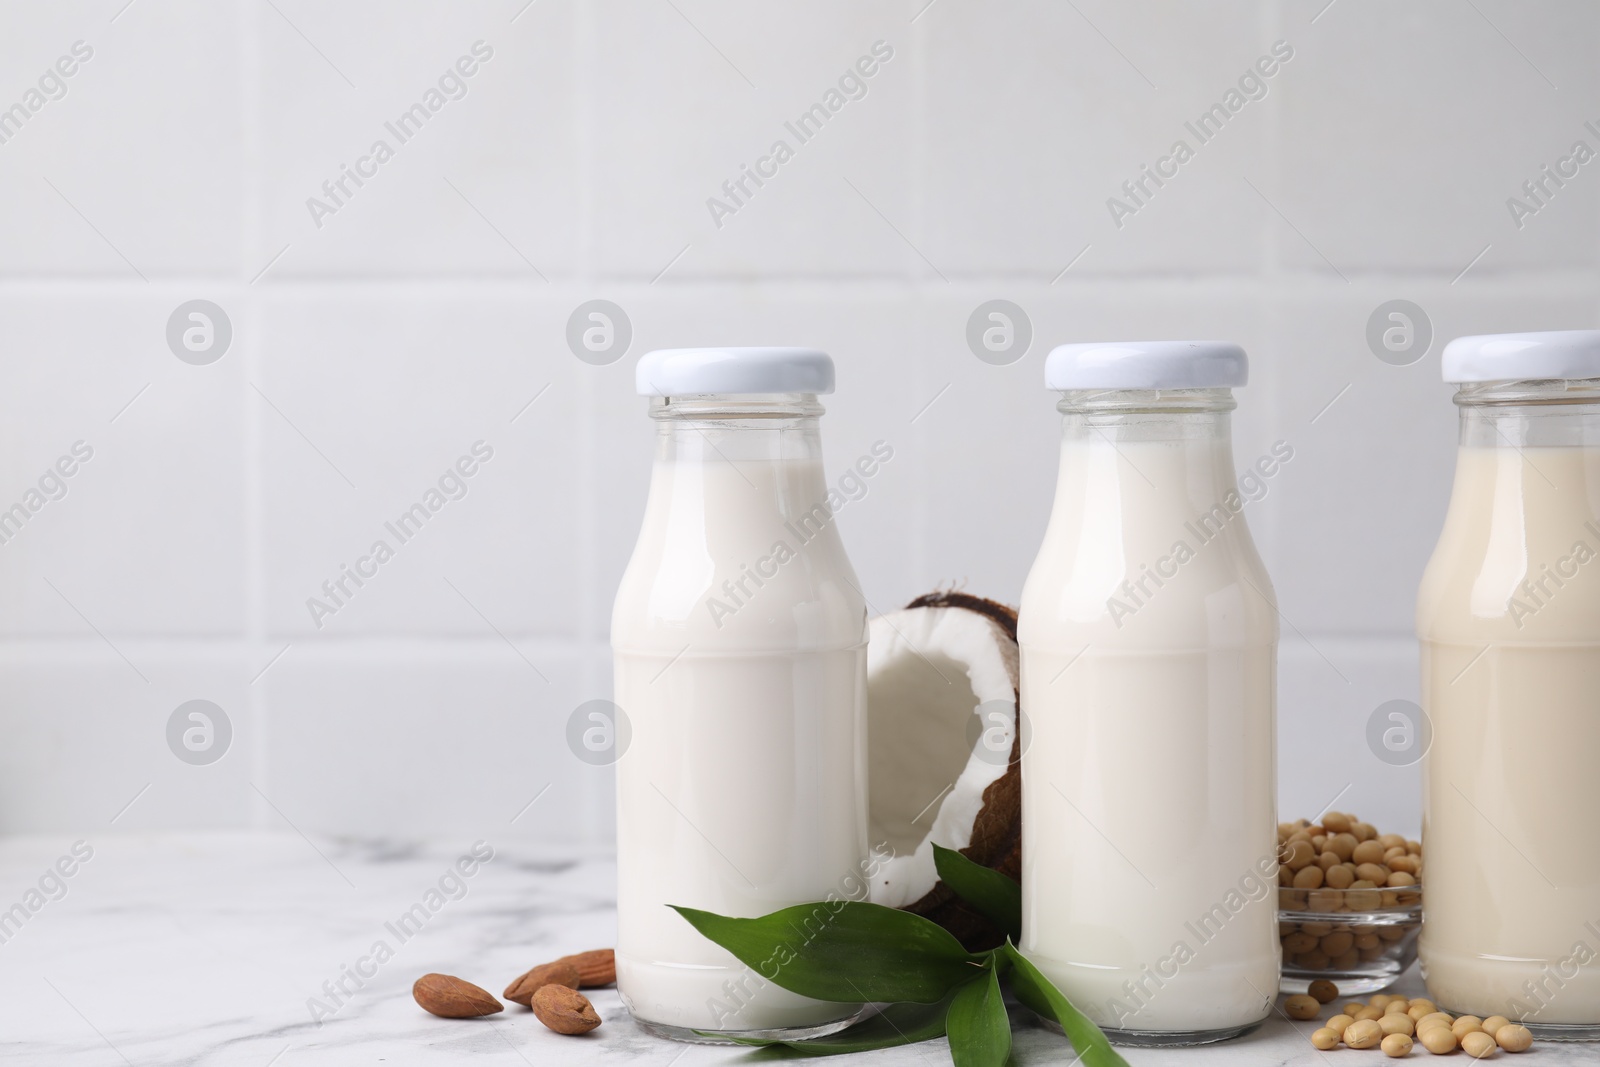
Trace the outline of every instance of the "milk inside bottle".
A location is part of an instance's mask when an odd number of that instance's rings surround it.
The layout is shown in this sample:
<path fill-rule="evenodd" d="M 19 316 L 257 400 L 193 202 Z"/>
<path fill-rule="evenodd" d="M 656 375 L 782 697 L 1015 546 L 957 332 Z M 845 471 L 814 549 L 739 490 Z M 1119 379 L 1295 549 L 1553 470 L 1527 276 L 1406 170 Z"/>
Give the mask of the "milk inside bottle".
<path fill-rule="evenodd" d="M 1565 331 L 1458 338 L 1443 353 L 1444 378 L 1458 384 L 1460 431 L 1453 491 L 1442 532 L 1420 587 L 1416 623 L 1421 646 L 1423 707 L 1431 722 L 1432 744 L 1424 759 L 1424 919 L 1418 950 L 1429 993 L 1444 1010 L 1517 1019 L 1542 1037 L 1600 1039 L 1600 689 L 1600 331 Z"/>
<path fill-rule="evenodd" d="M 744 348 L 659 350 L 640 359 L 636 382 L 657 424 L 655 456 L 643 527 L 615 601 L 611 632 L 616 702 L 632 728 L 630 742 L 618 760 L 618 989 L 631 1014 L 649 1031 L 686 1040 L 705 1040 L 694 1031 L 790 1037 L 829 1033 L 858 1017 L 859 1006 L 810 1000 L 784 990 L 701 935 L 668 904 L 746 918 L 851 892 L 866 860 L 865 747 L 866 606 L 829 510 L 821 454 L 818 395 L 833 392 L 833 364 L 825 353 L 802 349 Z"/>
<path fill-rule="evenodd" d="M 1019 621 L 1023 707 L 1031 722 L 1031 742 L 1023 753 L 1023 952 L 1119 1044 L 1198 1045 L 1239 1036 L 1269 1016 L 1280 978 L 1276 930 L 1275 673 L 1278 626 L 1273 589 L 1249 534 L 1229 439 L 1232 387 L 1246 383 L 1246 353 L 1224 342 L 1065 344 L 1047 358 L 1046 385 L 1061 392 L 1062 435 L 1056 496 L 1044 541 L 1024 588 Z M 1282 444 L 1262 461 L 1273 471 L 1293 452 Z"/>

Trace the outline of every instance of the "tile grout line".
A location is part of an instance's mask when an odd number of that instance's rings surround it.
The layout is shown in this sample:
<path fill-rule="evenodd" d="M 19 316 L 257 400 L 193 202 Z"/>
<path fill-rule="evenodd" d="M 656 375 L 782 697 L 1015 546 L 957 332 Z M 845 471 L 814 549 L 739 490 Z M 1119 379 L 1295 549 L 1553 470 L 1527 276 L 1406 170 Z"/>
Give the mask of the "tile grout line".
<path fill-rule="evenodd" d="M 922 45 L 929 30 L 916 24 L 921 15 L 920 11 L 907 26 L 906 46 L 910 51 L 913 86 L 911 96 L 911 149 L 903 165 L 909 168 L 906 183 L 911 206 L 909 227 L 913 229 L 922 244 L 927 244 L 926 185 L 923 175 L 927 174 L 928 152 L 928 49 Z M 921 282 L 921 268 L 908 268 L 904 273 L 912 282 Z"/>
<path fill-rule="evenodd" d="M 911 119 L 911 147 L 907 164 L 911 171 L 907 181 L 913 205 L 912 224 L 923 230 L 924 175 L 928 164 L 928 111 L 929 49 L 924 43 L 929 32 L 928 23 L 921 23 L 922 9 L 913 16 L 907 27 L 907 44 L 912 68 Z M 916 493 L 913 511 L 916 521 L 911 553 L 912 576 L 928 575 L 931 554 L 928 530 L 930 526 L 932 466 L 927 454 L 935 438 L 926 423 L 923 427 L 909 426 L 916 459 L 912 480 Z M 926 293 L 915 285 L 916 278 L 912 278 L 911 304 L 916 321 L 912 328 L 917 334 L 932 329 L 927 317 Z M 917 360 L 910 378 L 918 396 L 927 393 L 930 385 L 928 360 Z"/>
<path fill-rule="evenodd" d="M 594 171 L 595 139 L 592 134 L 597 106 L 593 73 L 596 65 L 590 61 L 594 47 L 593 5 L 581 4 L 573 18 L 573 52 L 578 61 L 578 81 L 575 87 L 574 135 L 578 165 L 578 247 L 576 251 L 575 282 L 580 285 L 595 278 L 594 259 L 597 242 L 592 175 Z"/>
<path fill-rule="evenodd" d="M 1280 186 L 1280 143 L 1278 138 L 1281 125 L 1281 109 L 1284 93 L 1279 93 L 1269 102 L 1264 119 L 1266 183 L 1276 191 Z M 1269 218 L 1263 217 L 1261 224 L 1261 247 L 1262 257 L 1258 268 L 1264 282 L 1274 286 L 1282 272 L 1278 232 Z M 1283 39 L 1283 25 L 1276 6 L 1268 0 L 1258 0 L 1258 19 L 1268 42 Z"/>
<path fill-rule="evenodd" d="M 118 298 L 159 291 L 183 292 L 221 286 L 268 291 L 285 298 L 376 297 L 433 300 L 543 300 L 562 304 L 592 296 L 598 286 L 623 296 L 641 296 L 666 288 L 687 299 L 720 297 L 754 287 L 764 292 L 808 298 L 851 298 L 922 294 L 926 283 L 902 274 L 828 278 L 815 275 L 758 275 L 747 277 L 701 277 L 673 283 L 670 274 L 652 291 L 648 277 L 599 273 L 557 278 L 533 295 L 526 283 L 512 276 L 357 276 L 277 279 L 277 269 L 250 288 L 247 276 L 191 274 L 153 277 L 148 284 L 89 276 L 28 279 L 0 276 L 0 297 Z M 1071 272 L 1079 296 L 1110 292 L 1161 299 L 1194 294 L 1246 294 L 1260 290 L 1316 298 L 1343 299 L 1339 292 L 1328 288 L 1328 276 L 1281 265 L 1264 272 L 1259 264 L 1247 273 L 1196 272 L 1132 276 Z M 1600 282 L 1600 270 L 1578 267 L 1547 270 L 1511 269 L 1479 278 L 1475 270 L 1452 289 L 1459 265 L 1433 269 L 1366 273 L 1350 270 L 1350 285 L 1357 291 L 1410 287 L 1437 295 L 1478 292 L 1509 300 L 1571 295 L 1587 298 Z M 1004 287 L 1024 293 L 1051 294 L 1048 272 L 952 274 L 949 286 L 956 293 Z"/>
<path fill-rule="evenodd" d="M 454 632 L 382 633 L 312 642 L 310 634 L 264 629 L 258 637 L 243 630 L 225 637 L 201 633 L 145 634 L 112 628 L 108 633 L 124 648 L 158 658 L 180 656 L 187 650 L 197 657 L 209 652 L 221 660 L 253 653 L 259 645 L 268 652 L 259 662 L 245 664 L 253 677 L 289 643 L 300 649 L 302 642 L 312 657 L 323 655 L 344 656 L 381 653 L 392 654 L 398 649 L 412 655 L 419 646 L 429 645 L 453 651 L 505 650 L 503 638 Z M 100 637 L 51 634 L 7 637 L 0 645 L 0 662 L 7 662 L 14 654 L 23 652 L 37 656 L 51 651 L 70 656 L 106 648 Z M 583 651 L 605 638 L 579 634 L 558 636 L 521 629 L 502 631 L 512 638 L 539 648 L 542 654 L 569 655 Z M 312 644 L 329 651 L 317 652 Z"/>
<path fill-rule="evenodd" d="M 579 608 L 579 630 L 587 643 L 594 646 L 598 654 L 584 656 L 582 675 L 592 694 L 611 690 L 603 676 L 609 646 L 600 637 L 602 623 L 597 607 L 602 590 L 599 573 L 599 550 L 597 544 L 600 498 L 595 486 L 598 439 L 598 400 L 594 373 L 583 373 L 578 376 L 580 398 L 578 407 L 587 424 L 579 450 L 579 579 L 577 585 L 582 601 Z M 604 834 L 607 829 L 599 824 L 601 813 L 607 810 L 597 792 L 602 778 L 598 775 L 590 775 L 590 799 L 587 820 L 591 834 Z M 559 706 L 551 709 L 552 716 L 565 714 Z M 601 645 L 606 645 L 605 652 L 598 652 Z M 595 370 L 585 365 L 583 371 Z"/>
<path fill-rule="evenodd" d="M 588 693 L 580 694 L 583 699 L 611 690 L 609 675 L 609 642 L 601 640 L 596 604 L 600 595 L 598 534 L 600 498 L 593 483 L 597 467 L 599 399 L 592 369 L 585 364 L 578 375 L 579 409 L 586 418 L 579 450 L 579 505 L 580 549 L 578 593 L 581 598 L 578 629 L 583 645 L 579 675 Z M 595 291 L 601 287 L 595 263 L 599 244 L 593 180 L 597 143 L 593 132 L 598 103 L 592 58 L 598 37 L 593 4 L 580 5 L 572 21 L 573 51 L 578 59 L 574 117 L 579 176 L 579 230 L 575 284 Z M 591 839 L 610 840 L 615 828 L 610 825 L 611 804 L 604 794 L 611 780 L 603 775 L 591 774 L 585 786 L 588 797 L 585 820 Z M 551 708 L 552 717 L 562 712 L 560 708 Z M 578 298 L 590 299 L 594 292 Z"/>
<path fill-rule="evenodd" d="M 250 276 L 256 269 L 263 236 L 265 211 L 260 162 L 265 155 L 262 92 L 263 58 L 256 32 L 261 14 L 259 0 L 249 0 L 239 7 L 242 154 L 244 167 L 240 274 L 242 302 L 244 379 L 239 388 L 260 378 L 264 355 L 261 349 L 263 301 Z M 254 673 L 267 658 L 266 609 L 264 465 L 262 407 L 246 396 L 241 431 L 244 435 L 245 553 L 245 671 L 254 677 L 244 690 L 250 729 L 250 781 L 272 785 L 269 757 L 270 712 L 265 692 Z M 248 795 L 248 825 L 259 830 L 271 825 L 270 811 L 257 790 Z"/>
<path fill-rule="evenodd" d="M 1257 342 L 1269 349 L 1276 329 L 1279 286 L 1281 271 L 1275 230 L 1263 219 L 1260 242 L 1262 285 L 1255 290 L 1255 312 L 1259 332 Z M 1278 140 L 1281 127 L 1281 110 L 1284 93 L 1274 95 L 1264 115 L 1265 144 L 1269 150 L 1267 161 L 1267 179 L 1276 189 L 1280 176 Z M 1267 368 L 1266 393 L 1270 407 L 1267 418 L 1272 440 L 1287 440 L 1284 431 L 1286 423 L 1282 383 L 1274 365 Z M 1269 0 L 1258 0 L 1258 24 L 1267 43 L 1282 39 L 1284 24 L 1278 7 Z M 1264 510 L 1259 531 L 1261 549 L 1267 558 L 1276 558 L 1281 508 Z"/>

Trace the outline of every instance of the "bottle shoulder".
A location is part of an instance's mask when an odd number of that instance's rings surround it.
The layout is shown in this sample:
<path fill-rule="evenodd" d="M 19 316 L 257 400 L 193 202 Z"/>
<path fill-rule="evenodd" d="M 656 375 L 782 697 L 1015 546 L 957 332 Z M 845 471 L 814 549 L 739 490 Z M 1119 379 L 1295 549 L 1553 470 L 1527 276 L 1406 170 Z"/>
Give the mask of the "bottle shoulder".
<path fill-rule="evenodd" d="M 1457 475 L 1440 534 L 1418 586 L 1415 623 L 1420 639 L 1444 643 L 1555 644 L 1600 641 L 1600 468 L 1577 449 L 1528 449 L 1526 456 L 1514 450 L 1466 449 L 1458 459 Z"/>
<path fill-rule="evenodd" d="M 1555 542 L 1546 537 L 1523 538 L 1509 545 L 1484 537 L 1464 536 L 1447 528 L 1429 559 L 1418 587 L 1415 617 L 1416 633 L 1421 640 L 1445 643 L 1493 642 L 1514 644 L 1589 643 L 1600 640 L 1600 524 L 1591 529 L 1573 532 L 1567 541 Z"/>
<path fill-rule="evenodd" d="M 1096 643 L 1102 646 L 1158 643 L 1195 647 L 1275 642 L 1278 634 L 1277 596 L 1267 571 L 1248 536 L 1235 535 L 1203 541 L 1192 537 L 1142 555 L 1127 551 L 1098 554 L 1046 544 L 1025 582 L 1019 617 L 1020 644 Z"/>
<path fill-rule="evenodd" d="M 663 545 L 659 540 L 642 537 L 622 578 L 613 605 L 611 635 L 613 647 L 645 650 L 682 647 L 689 642 L 701 647 L 764 649 L 849 648 L 865 643 L 867 607 L 856 576 L 836 532 L 827 529 L 804 541 L 794 536 L 751 548 L 747 552 L 717 553 Z"/>

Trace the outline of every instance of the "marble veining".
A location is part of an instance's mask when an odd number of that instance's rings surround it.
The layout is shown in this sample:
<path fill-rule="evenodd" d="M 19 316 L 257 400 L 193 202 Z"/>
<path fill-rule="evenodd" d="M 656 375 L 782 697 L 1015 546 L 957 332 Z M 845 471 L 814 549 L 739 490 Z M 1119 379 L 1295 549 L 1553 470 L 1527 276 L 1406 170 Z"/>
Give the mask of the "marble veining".
<path fill-rule="evenodd" d="M 238 1065 L 245 1067 L 483 1064 L 632 1064 L 686 1067 L 757 1062 L 746 1049 L 669 1044 L 644 1034 L 629 1022 L 614 991 L 596 991 L 593 999 L 606 1024 L 582 1039 L 553 1035 L 518 1005 L 485 1020 L 445 1021 L 422 1012 L 409 997 L 412 980 L 428 970 L 456 974 L 499 994 L 509 980 L 532 964 L 573 951 L 614 943 L 614 864 L 610 856 L 486 843 L 495 853 L 468 877 L 449 875 L 475 842 L 310 841 L 294 835 L 236 833 L 116 837 L 86 841 L 94 854 L 57 887 L 39 880 L 74 844 L 74 836 L 0 839 L 0 912 L 23 900 L 42 902 L 20 926 L 0 929 L 0 1059 L 22 1065 Z M 1311 1027 L 1279 1017 L 1240 1041 L 1203 1049 L 1123 1051 L 1130 1064 L 1184 1067 L 1327 1066 L 1326 1056 L 1375 1064 L 1387 1061 L 1375 1052 L 1317 1053 L 1307 1040 Z M 1017 1065 L 1072 1063 L 1070 1047 L 1014 1009 Z M 949 1063 L 942 1041 L 831 1060 L 894 1067 Z M 1600 1046 L 1538 1044 L 1525 1062 L 1559 1067 L 1600 1062 Z M 1416 995 L 1422 987 L 1413 972 L 1397 988 Z"/>

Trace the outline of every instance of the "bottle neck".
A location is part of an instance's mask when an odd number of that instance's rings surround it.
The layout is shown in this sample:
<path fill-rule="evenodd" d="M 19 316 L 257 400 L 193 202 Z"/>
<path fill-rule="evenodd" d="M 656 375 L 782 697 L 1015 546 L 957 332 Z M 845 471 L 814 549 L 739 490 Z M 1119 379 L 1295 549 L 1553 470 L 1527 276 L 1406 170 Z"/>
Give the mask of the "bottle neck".
<path fill-rule="evenodd" d="M 656 451 L 642 537 L 650 537 L 721 565 L 755 565 L 781 541 L 794 555 L 834 551 L 844 558 L 823 469 L 819 424 L 822 408 L 814 395 L 672 397 L 653 401 L 650 412 L 657 421 Z"/>
<path fill-rule="evenodd" d="M 1162 516 L 1167 526 L 1202 513 L 1237 490 L 1231 444 L 1230 410 L 1235 406 L 1228 389 L 1169 391 L 1067 392 L 1058 406 L 1063 416 L 1060 463 L 1055 508 L 1059 520 L 1066 524 L 1093 520 L 1092 512 L 1120 511 L 1127 516 Z"/>
<path fill-rule="evenodd" d="M 657 462 L 749 465 L 794 464 L 817 464 L 820 485 L 820 417 L 825 410 L 814 394 L 768 394 L 764 395 L 704 395 L 651 398 L 650 416 L 657 421 Z"/>
<path fill-rule="evenodd" d="M 1454 398 L 1460 412 L 1460 443 L 1463 447 L 1486 448 L 1571 447 L 1600 448 L 1600 379 L 1469 383 L 1461 385 Z"/>
<path fill-rule="evenodd" d="M 1125 444 L 1161 442 L 1219 446 L 1225 456 L 1230 446 L 1231 430 L 1230 413 L 1236 405 L 1228 388 L 1153 390 L 1066 391 L 1056 408 L 1063 416 L 1063 448 L 1084 444 L 1114 447 Z M 1202 452 L 1216 451 L 1214 447 L 1197 449 Z"/>
<path fill-rule="evenodd" d="M 808 418 L 815 419 L 826 411 L 815 394 L 780 393 L 743 395 L 719 394 L 703 394 L 656 397 L 650 398 L 650 416 L 656 420 L 717 421 L 737 422 L 741 420 Z"/>

